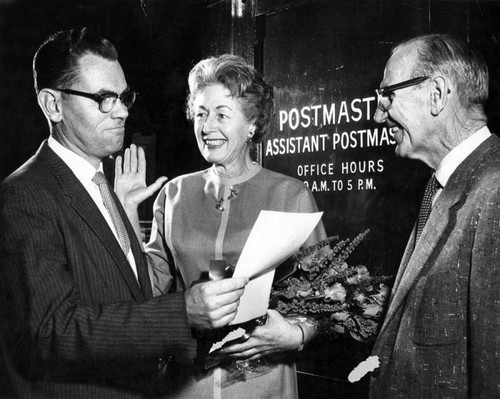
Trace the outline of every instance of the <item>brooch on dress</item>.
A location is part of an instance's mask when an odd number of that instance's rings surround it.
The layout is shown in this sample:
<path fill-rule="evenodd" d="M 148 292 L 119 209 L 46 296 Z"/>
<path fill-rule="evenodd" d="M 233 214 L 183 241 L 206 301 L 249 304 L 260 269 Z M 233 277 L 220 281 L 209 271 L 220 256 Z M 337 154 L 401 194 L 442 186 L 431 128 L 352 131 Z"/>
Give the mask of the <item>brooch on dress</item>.
<path fill-rule="evenodd" d="M 228 195 L 227 200 L 230 200 L 237 197 L 238 195 L 237 189 L 232 186 L 229 188 L 230 192 L 229 197 Z M 223 213 L 224 209 L 223 205 L 224 199 L 222 196 L 216 203 L 215 208 Z"/>

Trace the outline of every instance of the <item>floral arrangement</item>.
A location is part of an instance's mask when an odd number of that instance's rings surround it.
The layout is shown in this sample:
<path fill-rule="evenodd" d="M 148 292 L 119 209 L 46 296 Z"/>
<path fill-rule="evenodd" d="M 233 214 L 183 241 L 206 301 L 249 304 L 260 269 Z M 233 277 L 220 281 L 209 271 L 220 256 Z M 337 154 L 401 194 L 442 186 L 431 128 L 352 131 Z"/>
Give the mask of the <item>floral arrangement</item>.
<path fill-rule="evenodd" d="M 351 266 L 347 264 L 348 257 L 370 231 L 366 230 L 351 241 L 349 239 L 339 240 L 338 236 L 330 237 L 303 250 L 293 257 L 297 271 L 284 280 L 274 286 L 271 292 L 271 306 L 284 315 L 290 316 L 311 318 L 316 321 L 319 334 L 328 338 L 335 338 L 347 332 L 356 340 L 366 342 L 375 337 L 378 332 L 380 320 L 390 293 L 389 287 L 385 283 L 391 278 L 387 276 L 374 277 L 370 275 L 368 269 L 362 265 Z"/>

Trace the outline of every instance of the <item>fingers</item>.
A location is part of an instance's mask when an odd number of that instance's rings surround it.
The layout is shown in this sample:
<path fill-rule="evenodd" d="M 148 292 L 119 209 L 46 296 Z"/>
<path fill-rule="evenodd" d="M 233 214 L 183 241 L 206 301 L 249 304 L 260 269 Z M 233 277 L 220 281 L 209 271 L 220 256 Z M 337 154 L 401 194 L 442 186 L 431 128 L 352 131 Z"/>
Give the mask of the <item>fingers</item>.
<path fill-rule="evenodd" d="M 223 348 L 222 350 L 224 354 L 235 359 L 256 359 L 273 352 L 271 347 L 263 343 L 258 339 L 251 337 L 248 341 L 241 343 L 231 345 Z"/>
<path fill-rule="evenodd" d="M 237 354 L 231 355 L 227 355 L 231 358 L 238 360 L 255 360 L 272 353 L 273 352 L 265 351 L 258 351 L 254 348 Z"/>
<path fill-rule="evenodd" d="M 130 148 L 126 148 L 124 152 L 123 169 L 123 173 L 125 174 L 130 172 L 130 160 L 131 156 L 130 152 Z"/>
<path fill-rule="evenodd" d="M 144 149 L 142 147 L 138 147 L 134 144 L 131 144 L 130 147 L 124 150 L 123 161 L 123 168 L 119 171 L 123 170 L 123 173 L 133 173 L 137 172 L 145 174 L 146 170 L 146 162 Z M 115 164 L 115 172 L 118 165 L 118 157 L 120 160 L 120 165 L 121 167 L 122 158 L 117 156 L 117 160 Z"/>
<path fill-rule="evenodd" d="M 255 348 L 257 340 L 255 338 L 251 338 L 246 341 L 241 343 L 232 344 L 228 346 L 223 348 L 224 352 L 224 354 L 232 355 L 236 355 L 236 354 L 240 355 L 244 352 L 250 351 L 251 349 Z"/>
<path fill-rule="evenodd" d="M 223 306 L 215 310 L 211 313 L 212 323 L 211 322 L 212 328 L 220 328 L 225 326 L 229 324 L 236 317 L 237 309 L 239 305 L 239 299 L 234 302 Z"/>
<path fill-rule="evenodd" d="M 277 311 L 273 309 L 268 309 L 267 312 L 267 318 L 266 322 L 274 323 L 277 322 L 284 322 L 288 323 L 284 317 Z"/>
<path fill-rule="evenodd" d="M 115 162 L 115 177 L 118 176 L 120 176 L 122 173 L 122 158 L 121 156 L 117 156 Z"/>
<path fill-rule="evenodd" d="M 264 356 L 268 354 L 267 352 L 263 352 L 252 356 L 250 354 L 250 357 L 246 358 L 245 359 L 250 361 L 259 359 Z"/>
<path fill-rule="evenodd" d="M 235 317 L 239 303 L 239 299 L 243 293 L 244 287 L 249 279 L 245 277 L 211 281 L 198 284 L 187 290 L 185 295 L 188 320 L 191 326 L 198 329 L 206 329 L 223 327 L 231 322 Z"/>
<path fill-rule="evenodd" d="M 145 152 L 143 148 L 142 147 L 138 147 L 136 156 L 138 164 L 138 169 L 137 169 L 139 173 L 144 174 L 146 173 L 146 163 Z"/>
<path fill-rule="evenodd" d="M 232 304 L 239 300 L 245 290 L 242 288 L 240 289 L 235 290 L 225 293 L 219 294 L 215 294 L 217 299 L 217 305 L 221 307 L 231 304 Z"/>
<path fill-rule="evenodd" d="M 297 349 L 302 341 L 302 331 L 300 327 L 287 321 L 276 311 L 272 310 L 268 310 L 268 316 L 266 324 L 255 327 L 251 332 L 251 337 L 245 342 L 241 343 L 237 342 L 229 346 L 224 348 L 224 352 L 236 358 L 247 358 L 260 355 Z"/>
<path fill-rule="evenodd" d="M 223 314 L 227 314 L 236 310 L 240 298 L 244 291 L 244 286 L 241 286 L 243 280 L 233 281 L 229 284 L 223 283 L 227 280 L 221 280 L 217 281 L 211 281 L 199 284 L 192 288 L 193 295 L 195 295 L 199 301 L 205 305 L 207 310 L 216 316 Z M 226 279 L 230 281 L 234 279 Z"/>
<path fill-rule="evenodd" d="M 169 179 L 163 175 L 162 177 L 160 177 L 153 183 L 149 186 L 148 186 L 146 190 L 149 195 L 148 196 L 152 195 L 155 192 L 161 188 L 164 183 Z"/>
<path fill-rule="evenodd" d="M 237 277 L 235 278 L 231 278 L 214 281 L 209 281 L 203 284 L 205 289 L 210 293 L 218 295 L 222 295 L 223 294 L 241 290 L 245 287 L 248 282 L 249 281 L 247 277 Z"/>
<path fill-rule="evenodd" d="M 127 151 L 129 155 L 130 165 L 129 171 L 134 172 L 138 171 L 137 170 L 138 161 L 137 158 L 137 146 L 131 143 L 129 151 Z"/>

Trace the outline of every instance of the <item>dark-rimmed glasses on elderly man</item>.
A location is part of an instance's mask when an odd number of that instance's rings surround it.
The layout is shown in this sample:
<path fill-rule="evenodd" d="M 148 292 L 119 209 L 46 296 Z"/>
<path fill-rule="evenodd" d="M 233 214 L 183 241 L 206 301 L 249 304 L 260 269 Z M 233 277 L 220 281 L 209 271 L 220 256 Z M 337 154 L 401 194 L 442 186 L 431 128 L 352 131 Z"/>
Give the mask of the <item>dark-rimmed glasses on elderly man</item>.
<path fill-rule="evenodd" d="M 85 97 L 93 100 L 97 102 L 99 106 L 99 110 L 103 113 L 108 113 L 115 107 L 117 99 L 120 99 L 121 102 L 126 109 L 130 109 L 134 103 L 137 95 L 136 91 L 127 90 L 120 94 L 112 92 L 107 92 L 102 94 L 88 93 L 70 89 L 63 89 L 59 88 L 55 89 L 67 94 L 75 95 Z"/>
<path fill-rule="evenodd" d="M 423 77 L 417 77 L 382 88 L 376 89 L 375 91 L 377 95 L 377 106 L 382 110 L 386 110 L 388 105 L 391 101 L 389 98 L 394 91 L 413 86 L 421 83 L 426 80 L 430 78 L 430 76 Z"/>

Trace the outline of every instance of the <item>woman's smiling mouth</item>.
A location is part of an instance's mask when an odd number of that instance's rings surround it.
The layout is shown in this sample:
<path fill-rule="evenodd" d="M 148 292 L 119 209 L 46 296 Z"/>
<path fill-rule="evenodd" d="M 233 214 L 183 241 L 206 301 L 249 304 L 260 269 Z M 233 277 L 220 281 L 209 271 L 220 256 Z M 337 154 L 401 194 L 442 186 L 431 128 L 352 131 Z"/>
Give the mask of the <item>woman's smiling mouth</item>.
<path fill-rule="evenodd" d="M 205 145 L 210 149 L 220 148 L 221 146 L 225 144 L 227 140 L 225 139 L 204 139 Z"/>

